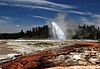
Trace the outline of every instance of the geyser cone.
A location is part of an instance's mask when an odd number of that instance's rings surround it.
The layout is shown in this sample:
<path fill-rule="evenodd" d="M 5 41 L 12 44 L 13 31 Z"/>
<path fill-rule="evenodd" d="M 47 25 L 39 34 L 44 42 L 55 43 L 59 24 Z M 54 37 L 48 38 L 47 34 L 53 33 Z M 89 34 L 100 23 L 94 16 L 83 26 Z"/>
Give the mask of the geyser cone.
<path fill-rule="evenodd" d="M 60 28 L 55 22 L 52 22 L 52 29 L 54 37 L 58 39 L 65 40 L 66 38 L 65 34 L 64 33 Z"/>

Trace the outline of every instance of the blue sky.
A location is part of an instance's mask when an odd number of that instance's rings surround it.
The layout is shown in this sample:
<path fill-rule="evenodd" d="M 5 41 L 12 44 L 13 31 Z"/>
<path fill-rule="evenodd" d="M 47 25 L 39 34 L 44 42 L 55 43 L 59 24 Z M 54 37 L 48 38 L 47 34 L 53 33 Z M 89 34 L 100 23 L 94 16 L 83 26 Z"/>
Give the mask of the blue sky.
<path fill-rule="evenodd" d="M 19 32 L 17 31 L 20 31 L 22 29 L 26 30 L 32 28 L 34 26 L 39 25 L 43 25 L 47 23 L 49 19 L 54 19 L 57 14 L 61 12 L 63 12 L 67 14 L 72 18 L 75 20 L 76 20 L 82 24 L 84 24 L 100 26 L 100 9 L 99 4 L 100 6 L 100 0 L 0 0 L 0 33 Z"/>

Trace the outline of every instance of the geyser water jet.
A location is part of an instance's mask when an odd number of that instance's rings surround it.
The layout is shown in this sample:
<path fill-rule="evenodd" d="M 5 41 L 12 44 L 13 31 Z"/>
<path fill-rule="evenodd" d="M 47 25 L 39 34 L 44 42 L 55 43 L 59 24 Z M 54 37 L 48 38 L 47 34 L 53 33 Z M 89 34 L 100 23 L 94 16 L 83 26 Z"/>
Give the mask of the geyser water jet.
<path fill-rule="evenodd" d="M 52 29 L 54 37 L 62 40 L 66 39 L 66 37 L 64 33 L 60 28 L 55 22 L 52 22 Z"/>
<path fill-rule="evenodd" d="M 77 34 L 75 32 L 78 28 L 79 21 L 78 23 L 75 19 L 71 18 L 70 17 L 67 13 L 58 13 L 56 17 L 55 18 L 48 21 L 47 24 L 50 28 L 50 34 L 52 39 L 58 39 L 63 40 L 70 39 L 74 36 L 73 35 Z"/>

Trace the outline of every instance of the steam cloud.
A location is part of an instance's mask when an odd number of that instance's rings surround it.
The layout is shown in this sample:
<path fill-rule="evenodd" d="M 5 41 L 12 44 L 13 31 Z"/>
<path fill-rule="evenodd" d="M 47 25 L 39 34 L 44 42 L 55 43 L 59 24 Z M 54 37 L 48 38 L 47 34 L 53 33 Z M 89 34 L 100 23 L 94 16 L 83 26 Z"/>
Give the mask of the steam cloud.
<path fill-rule="evenodd" d="M 67 39 L 73 38 L 72 37 L 75 33 L 76 28 L 77 30 L 77 25 L 78 25 L 75 20 L 69 17 L 68 14 L 64 13 L 58 13 L 56 17 L 48 22 L 47 24 L 49 24 L 48 27 L 49 25 L 51 29 L 52 27 L 51 23 L 54 22 L 57 24 L 64 33 L 65 34 Z M 53 35 L 53 33 L 50 34 Z M 51 32 L 52 32 L 52 31 L 51 30 Z"/>

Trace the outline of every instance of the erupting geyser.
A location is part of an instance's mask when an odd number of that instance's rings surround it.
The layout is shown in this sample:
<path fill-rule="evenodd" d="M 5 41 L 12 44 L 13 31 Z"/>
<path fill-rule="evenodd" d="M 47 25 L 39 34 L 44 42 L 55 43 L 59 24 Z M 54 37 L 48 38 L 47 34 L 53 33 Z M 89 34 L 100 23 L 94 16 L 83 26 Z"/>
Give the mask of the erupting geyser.
<path fill-rule="evenodd" d="M 63 40 L 67 38 L 66 37 L 64 33 L 60 28 L 55 22 L 52 22 L 52 28 L 53 34 L 55 38 Z"/>

